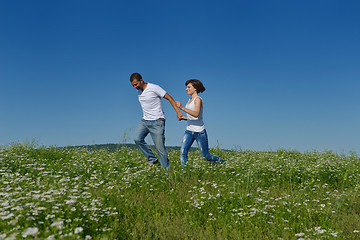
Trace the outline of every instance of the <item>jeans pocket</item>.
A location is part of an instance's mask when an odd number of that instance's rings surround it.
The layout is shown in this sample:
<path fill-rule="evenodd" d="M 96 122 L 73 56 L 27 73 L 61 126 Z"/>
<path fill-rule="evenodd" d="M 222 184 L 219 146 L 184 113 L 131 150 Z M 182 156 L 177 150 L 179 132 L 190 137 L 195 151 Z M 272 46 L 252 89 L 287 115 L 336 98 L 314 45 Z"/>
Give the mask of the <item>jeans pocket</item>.
<path fill-rule="evenodd" d="M 156 126 L 157 126 L 161 127 L 165 125 L 165 121 L 163 120 L 156 120 Z"/>
<path fill-rule="evenodd" d="M 207 135 L 206 130 L 202 130 L 204 131 L 198 132 L 198 136 L 201 137 L 203 137 Z"/>

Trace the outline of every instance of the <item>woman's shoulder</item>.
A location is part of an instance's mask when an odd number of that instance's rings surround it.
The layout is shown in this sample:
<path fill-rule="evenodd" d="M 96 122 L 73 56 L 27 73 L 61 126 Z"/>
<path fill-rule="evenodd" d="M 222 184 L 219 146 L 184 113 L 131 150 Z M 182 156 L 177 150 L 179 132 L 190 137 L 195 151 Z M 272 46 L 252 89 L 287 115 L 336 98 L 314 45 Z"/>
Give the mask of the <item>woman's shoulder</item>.
<path fill-rule="evenodd" d="M 194 98 L 194 103 L 199 104 L 200 104 L 201 108 L 203 105 L 203 99 L 199 96 L 197 96 L 195 100 Z"/>
<path fill-rule="evenodd" d="M 198 95 L 195 99 L 195 101 L 198 101 L 203 102 L 203 99 L 199 96 Z"/>

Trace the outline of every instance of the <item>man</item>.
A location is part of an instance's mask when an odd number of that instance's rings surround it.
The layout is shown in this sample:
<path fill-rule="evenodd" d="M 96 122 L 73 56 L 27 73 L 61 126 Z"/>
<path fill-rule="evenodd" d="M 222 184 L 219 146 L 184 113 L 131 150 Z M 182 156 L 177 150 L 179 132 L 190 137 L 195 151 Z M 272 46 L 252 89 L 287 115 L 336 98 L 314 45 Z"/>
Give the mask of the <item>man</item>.
<path fill-rule="evenodd" d="M 163 112 L 161 99 L 164 98 L 170 102 L 177 114 L 177 119 L 181 121 L 184 117 L 176 105 L 174 99 L 159 86 L 151 83 L 144 82 L 141 75 L 138 73 L 133 73 L 130 78 L 131 85 L 138 90 L 138 96 L 143 112 L 143 117 L 137 128 L 134 139 L 135 143 L 139 146 L 144 155 L 147 157 L 150 167 L 160 162 L 163 168 L 170 170 L 170 163 L 165 146 L 165 117 Z M 154 154 L 145 141 L 145 137 L 150 133 L 159 156 L 159 162 Z"/>

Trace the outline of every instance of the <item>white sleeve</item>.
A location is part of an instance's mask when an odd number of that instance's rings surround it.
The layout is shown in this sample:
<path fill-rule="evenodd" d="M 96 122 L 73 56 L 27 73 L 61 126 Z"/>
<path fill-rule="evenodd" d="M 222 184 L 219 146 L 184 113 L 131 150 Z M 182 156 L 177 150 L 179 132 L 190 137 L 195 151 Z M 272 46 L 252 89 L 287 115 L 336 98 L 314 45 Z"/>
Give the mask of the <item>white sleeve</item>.
<path fill-rule="evenodd" d="M 159 86 L 157 85 L 155 85 L 154 88 L 154 92 L 160 96 L 160 97 L 164 97 L 166 93 L 166 91 Z"/>

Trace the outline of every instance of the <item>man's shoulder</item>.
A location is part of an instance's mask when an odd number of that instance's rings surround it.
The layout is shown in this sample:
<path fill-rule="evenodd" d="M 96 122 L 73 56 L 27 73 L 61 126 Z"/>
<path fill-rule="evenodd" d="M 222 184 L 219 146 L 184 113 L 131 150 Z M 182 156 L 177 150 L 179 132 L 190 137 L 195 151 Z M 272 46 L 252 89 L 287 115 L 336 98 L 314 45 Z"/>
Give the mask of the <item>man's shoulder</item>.
<path fill-rule="evenodd" d="M 158 85 L 153 83 L 149 83 L 148 81 L 148 87 L 153 88 L 162 88 Z"/>
<path fill-rule="evenodd" d="M 163 88 L 156 84 L 150 83 L 149 82 L 147 88 L 149 88 L 149 90 L 150 90 L 163 93 L 163 92 L 167 93 L 166 92 Z"/>

